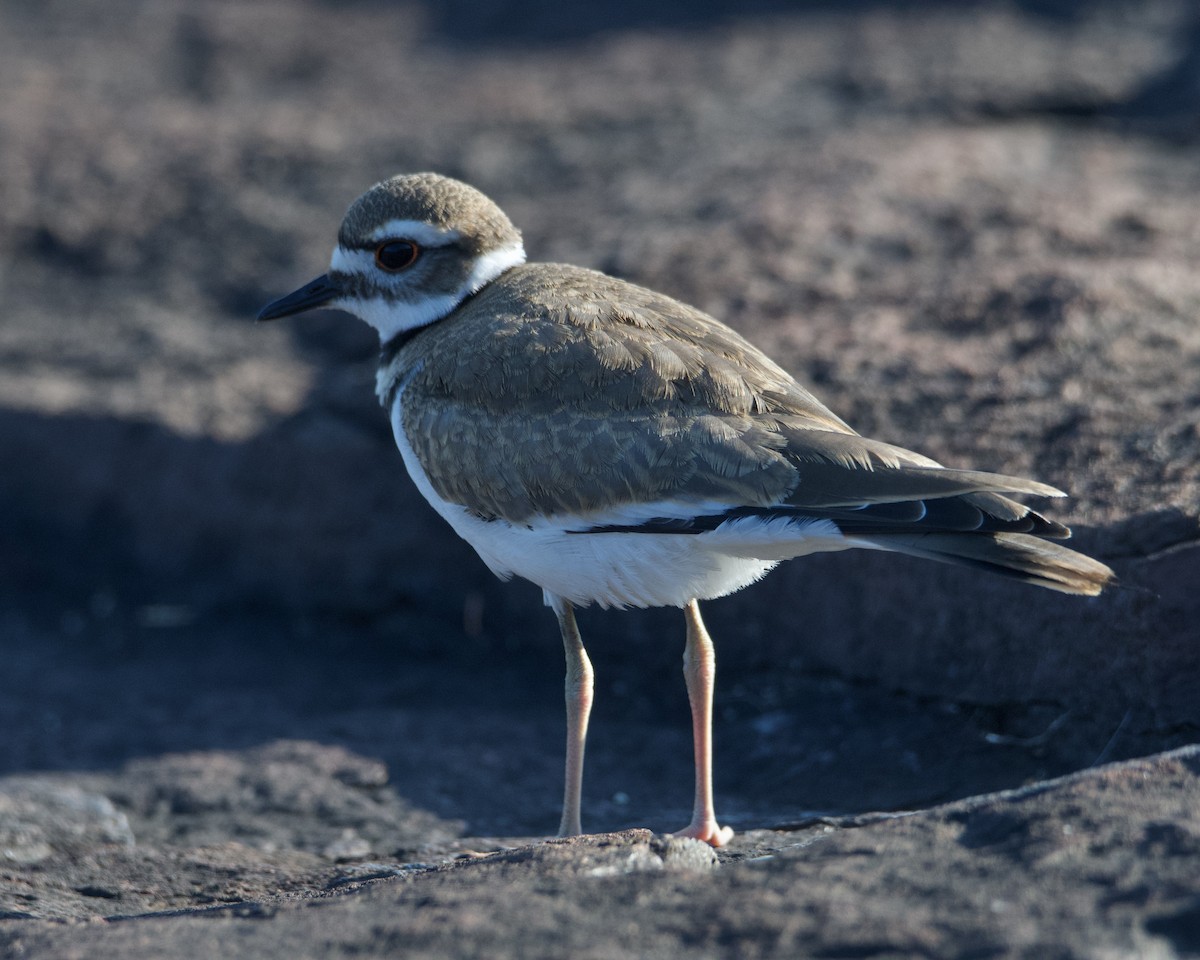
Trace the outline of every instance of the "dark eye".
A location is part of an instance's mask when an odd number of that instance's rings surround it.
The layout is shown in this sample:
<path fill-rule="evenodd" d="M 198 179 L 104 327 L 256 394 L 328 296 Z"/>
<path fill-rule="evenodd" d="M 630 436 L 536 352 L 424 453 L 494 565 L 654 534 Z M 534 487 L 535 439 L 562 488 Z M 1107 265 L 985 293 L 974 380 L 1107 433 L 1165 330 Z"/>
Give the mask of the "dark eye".
<path fill-rule="evenodd" d="M 380 268 L 389 272 L 398 272 L 410 266 L 418 257 L 419 249 L 415 243 L 405 240 L 391 240 L 380 244 L 375 250 L 375 261 Z"/>

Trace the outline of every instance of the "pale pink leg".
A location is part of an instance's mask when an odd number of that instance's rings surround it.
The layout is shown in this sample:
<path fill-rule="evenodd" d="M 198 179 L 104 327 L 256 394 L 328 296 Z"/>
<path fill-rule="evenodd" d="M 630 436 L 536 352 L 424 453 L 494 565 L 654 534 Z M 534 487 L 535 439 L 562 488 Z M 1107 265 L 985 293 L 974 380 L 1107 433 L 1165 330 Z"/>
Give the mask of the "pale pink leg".
<path fill-rule="evenodd" d="M 557 597 L 550 597 L 552 607 L 558 619 L 565 649 L 567 667 L 565 685 L 567 728 L 565 783 L 562 816 L 558 836 L 573 836 L 581 834 L 581 790 L 587 727 L 593 699 L 593 669 L 585 650 L 576 623 L 572 606 L 566 601 Z"/>
<path fill-rule="evenodd" d="M 687 639 L 684 657 L 684 674 L 692 715 L 695 770 L 695 797 L 691 824 L 674 835 L 699 839 L 717 847 L 727 844 L 733 837 L 733 829 L 717 825 L 712 792 L 712 702 L 715 679 L 715 650 L 701 618 L 697 600 L 692 599 L 684 609 L 687 626 Z"/>

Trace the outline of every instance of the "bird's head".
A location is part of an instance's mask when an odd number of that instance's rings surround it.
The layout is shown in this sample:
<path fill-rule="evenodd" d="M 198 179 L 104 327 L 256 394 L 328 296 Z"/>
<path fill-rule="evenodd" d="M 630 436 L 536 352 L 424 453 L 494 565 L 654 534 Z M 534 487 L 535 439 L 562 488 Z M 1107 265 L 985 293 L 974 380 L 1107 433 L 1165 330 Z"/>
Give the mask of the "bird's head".
<path fill-rule="evenodd" d="M 271 320 L 322 307 L 343 309 L 376 328 L 382 342 L 443 318 L 469 296 L 526 258 L 520 234 L 500 208 L 481 192 L 460 181 L 430 173 L 398 175 L 375 185 L 351 204 L 342 222 L 328 272 L 288 295 L 270 303 L 258 313 L 258 320 Z"/>

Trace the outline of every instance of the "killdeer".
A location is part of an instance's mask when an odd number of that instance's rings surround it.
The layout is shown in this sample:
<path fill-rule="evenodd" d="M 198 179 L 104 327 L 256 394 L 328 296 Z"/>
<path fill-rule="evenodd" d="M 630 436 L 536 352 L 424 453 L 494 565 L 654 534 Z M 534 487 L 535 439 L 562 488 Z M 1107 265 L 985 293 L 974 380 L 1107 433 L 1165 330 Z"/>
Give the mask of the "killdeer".
<path fill-rule="evenodd" d="M 714 651 L 697 603 L 742 589 L 788 558 L 855 547 L 885 550 L 970 566 L 1070 594 L 1095 595 L 1114 577 L 1109 567 L 1045 539 L 1067 538 L 1070 531 L 1005 495 L 1064 496 L 1047 484 L 1004 475 L 948 468 L 918 453 L 859 435 L 756 347 L 718 320 L 664 295 L 588 269 L 556 264 L 527 264 L 520 233 L 495 203 L 463 182 L 427 173 L 396 176 L 374 186 L 349 206 L 327 273 L 262 309 L 258 320 L 274 319 L 325 306 L 350 312 L 377 329 L 382 347 L 376 387 L 409 474 L 428 502 L 502 579 L 520 575 L 538 585 L 557 618 L 566 652 L 567 747 L 561 835 L 580 834 L 580 789 L 594 675 L 576 625 L 573 607 L 680 606 L 687 622 L 684 670 L 692 717 L 696 777 L 693 819 L 680 833 L 721 847 L 733 836 L 715 817 L 711 784 L 711 708 L 715 671 Z"/>

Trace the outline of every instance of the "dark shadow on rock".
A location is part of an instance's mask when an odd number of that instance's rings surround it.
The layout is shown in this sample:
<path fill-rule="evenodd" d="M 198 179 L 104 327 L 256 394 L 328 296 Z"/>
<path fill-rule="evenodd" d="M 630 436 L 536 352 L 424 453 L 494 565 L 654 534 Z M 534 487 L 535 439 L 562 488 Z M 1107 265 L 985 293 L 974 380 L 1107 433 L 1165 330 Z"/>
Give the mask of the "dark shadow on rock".
<path fill-rule="evenodd" d="M 1178 137 L 1193 139 L 1200 134 L 1200 14 L 1196 14 L 1190 27 L 1181 38 L 1181 54 L 1175 63 L 1143 84 L 1126 102 L 1114 106 L 1110 112 L 1117 118 L 1140 122 Z"/>
<path fill-rule="evenodd" d="M 717 0 L 647 4 L 632 0 L 604 0 L 584 5 L 566 5 L 548 0 L 499 0 L 483 4 L 464 0 L 450 0 L 426 6 L 436 33 L 451 44 L 469 46 L 513 46 L 577 42 L 606 32 L 638 30 L 694 30 L 757 17 L 782 16 L 859 15 L 875 11 L 907 13 L 922 9 L 961 10 L 964 6 L 982 11 L 992 8 L 1014 6 L 1023 14 L 1068 25 L 1096 12 L 1098 5 L 1080 0 L 1021 0 L 1013 5 L 990 0 L 848 0 L 759 0 L 733 5 Z M 985 115 L 1051 115 L 1070 121 L 1116 124 L 1131 132 L 1189 141 L 1200 133 L 1200 18 L 1185 32 L 1177 61 L 1146 80 L 1129 97 L 1116 101 L 1077 90 L 1073 97 L 1043 99 L 1014 106 L 981 101 L 974 108 Z M 335 7 L 358 0 L 328 0 Z"/>
<path fill-rule="evenodd" d="M 1200 903 L 1193 903 L 1172 912 L 1167 912 L 1148 918 L 1144 926 L 1148 933 L 1166 938 L 1181 955 L 1191 955 L 1200 954 Z"/>
<path fill-rule="evenodd" d="M 12 604 L 38 598 L 61 605 L 86 606 L 96 594 L 110 594 L 122 608 L 162 602 L 186 602 L 205 610 L 233 614 L 265 610 L 336 610 L 352 618 L 406 609 L 415 603 L 434 610 L 445 595 L 439 570 L 463 568 L 467 552 L 448 538 L 428 535 L 437 518 L 408 489 L 401 465 L 376 439 L 342 418 L 299 415 L 245 443 L 227 443 L 206 437 L 183 437 L 157 425 L 105 417 L 57 416 L 21 411 L 0 411 L 0 429 L 10 458 L 0 490 L 3 506 L 1 573 Z M 480 578 L 468 574 L 459 584 L 468 589 Z"/>
<path fill-rule="evenodd" d="M 984 103 L 982 111 L 985 115 L 1014 119 L 1020 116 L 1050 116 L 1069 123 L 1097 124 L 1129 134 L 1159 138 L 1172 143 L 1193 143 L 1200 135 L 1200 15 L 1193 14 L 1189 23 L 1179 31 L 1178 53 L 1175 59 L 1158 72 L 1150 75 L 1126 96 L 1118 99 L 1085 95 L 1068 98 L 1054 97 L 1026 104 L 1017 109 Z"/>
<path fill-rule="evenodd" d="M 9 458 L 0 486 L 0 581 L 9 618 L 33 626 L 10 632 L 16 686 L 13 721 L 31 696 L 44 727 L 13 743 L 3 769 L 107 765 L 142 753 L 249 745 L 294 734 L 324 740 L 357 696 L 373 719 L 338 741 L 395 763 L 386 737 L 388 704 L 434 704 L 461 696 L 492 707 L 466 726 L 468 738 L 513 710 L 530 718 L 531 746 L 553 782 L 559 751 L 561 650 L 536 587 L 498 582 L 412 491 L 388 438 L 347 416 L 300 413 L 239 444 L 189 438 L 147 423 L 4 410 L 0 424 Z M 1115 559 L 1125 585 L 1096 600 L 1080 600 L 932 564 L 861 552 L 808 558 L 785 565 L 764 582 L 705 608 L 719 650 L 718 735 L 740 745 L 717 774 L 776 797 L 760 778 L 784 776 L 786 794 L 810 808 L 905 807 L 1005 785 L 1004 776 L 1047 775 L 1183 743 L 1198 732 L 1194 523 L 1179 513 L 1080 536 L 1082 547 Z M 579 619 L 600 680 L 594 734 L 603 745 L 605 723 L 661 728 L 680 756 L 678 780 L 687 781 L 686 703 L 678 665 L 684 631 L 678 611 L 585 611 Z M 597 746 L 594 768 L 609 798 L 625 792 L 631 769 L 648 773 L 662 761 L 656 751 Z M 929 774 L 949 730 L 959 731 L 961 777 Z M 65 658 L 83 692 L 54 688 L 52 663 Z M 88 724 L 97 711 L 107 711 L 109 726 Z M 59 637 L 52 650 L 38 639 L 39 631 Z M 220 725 L 204 712 L 222 702 Z M 605 817 L 627 815 L 612 801 Z M 125 686 L 128 702 L 107 692 Z"/>
<path fill-rule="evenodd" d="M 747 18 L 787 15 L 857 14 L 873 10 L 909 11 L 920 8 L 982 8 L 1001 5 L 995 0 L 784 0 L 752 0 L 735 4 L 722 0 L 686 0 L 649 4 L 635 0 L 606 0 L 585 4 L 564 4 L 548 0 L 497 0 L 481 3 L 470 0 L 449 0 L 425 5 L 439 35 L 455 44 L 490 46 L 579 41 L 598 34 L 613 31 L 669 29 L 704 29 Z M 1057 20 L 1074 20 L 1095 5 L 1081 0 L 1020 0 L 1014 5 L 1026 13 Z M 358 0 L 328 0 L 334 8 Z"/>

